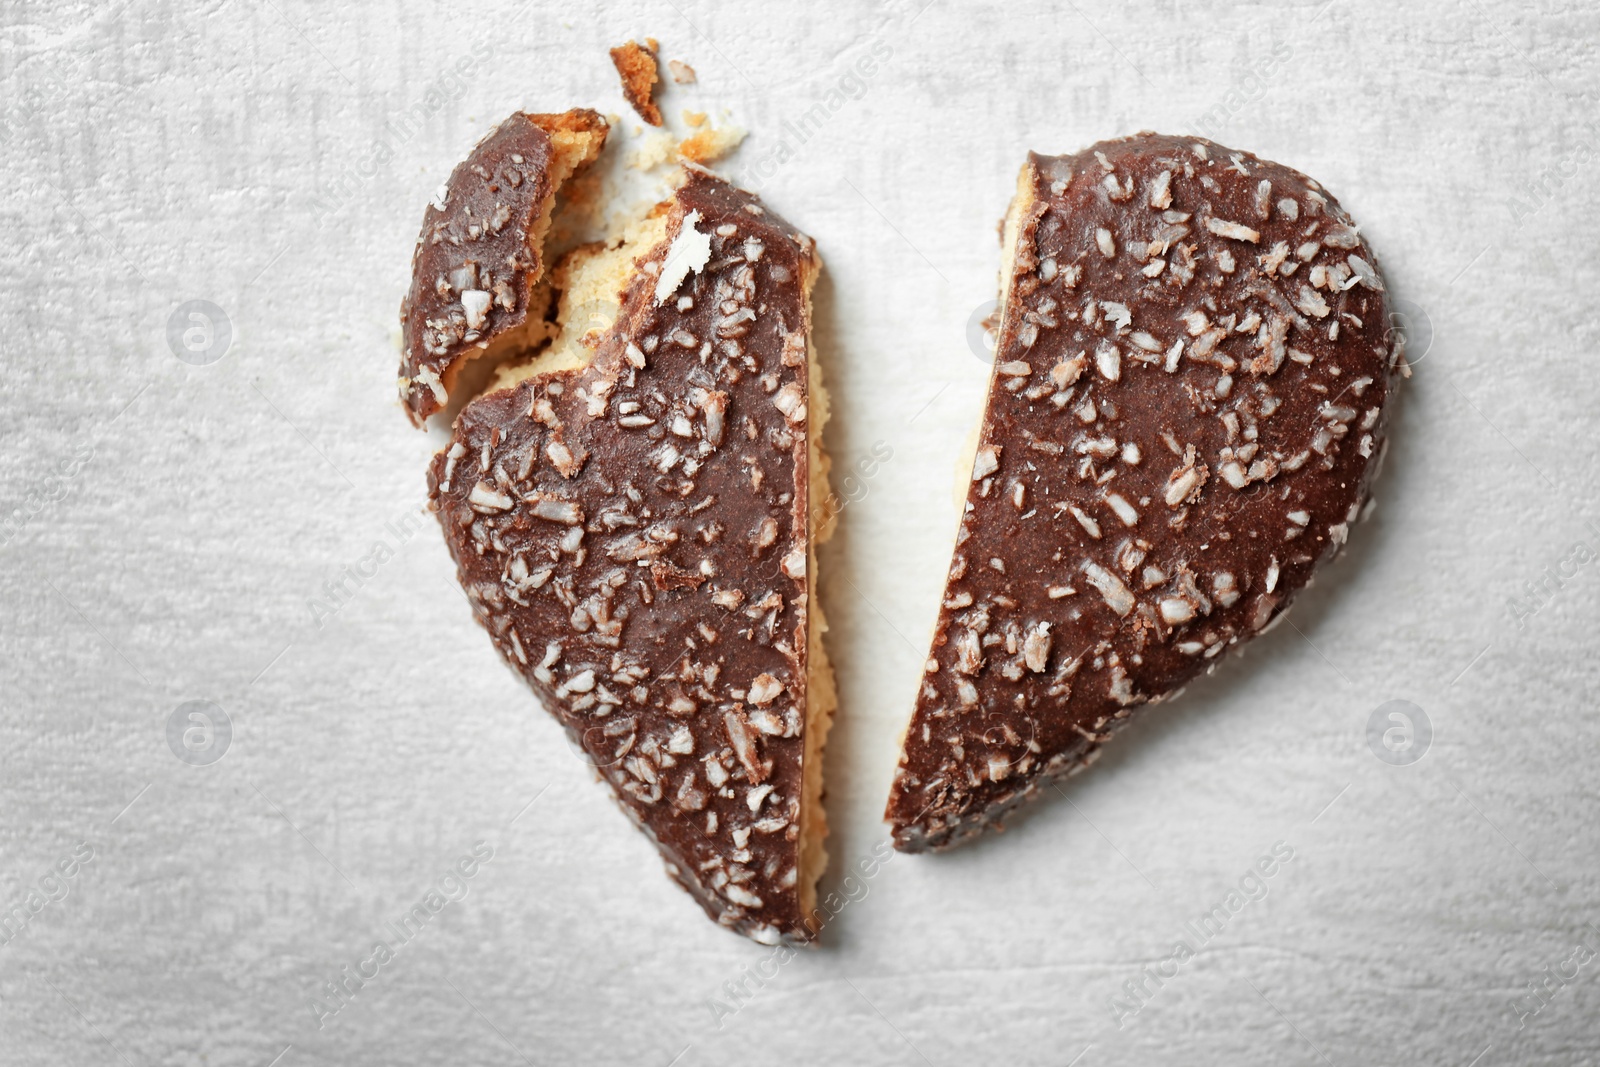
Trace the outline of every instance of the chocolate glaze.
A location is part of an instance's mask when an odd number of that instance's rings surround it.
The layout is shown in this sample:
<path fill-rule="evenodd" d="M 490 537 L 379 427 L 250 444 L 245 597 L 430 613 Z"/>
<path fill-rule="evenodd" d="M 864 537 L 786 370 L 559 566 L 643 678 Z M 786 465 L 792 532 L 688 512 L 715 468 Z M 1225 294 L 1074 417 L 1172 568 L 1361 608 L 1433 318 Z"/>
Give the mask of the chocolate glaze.
<path fill-rule="evenodd" d="M 508 663 L 522 675 L 612 786 L 623 809 L 656 841 L 671 873 L 716 921 L 764 942 L 810 939 L 797 889 L 807 696 L 807 289 L 818 265 L 812 242 L 747 194 L 704 172 L 693 172 L 669 205 L 668 240 L 643 256 L 622 297 L 620 315 L 587 368 L 545 374 L 472 401 L 459 417 L 451 445 L 432 462 L 429 493 L 473 608 Z M 708 260 L 658 303 L 657 280 L 689 224 L 711 238 Z"/>
<path fill-rule="evenodd" d="M 1138 705 L 1171 696 L 1230 647 L 1259 633 L 1286 609 L 1319 564 L 1335 554 L 1360 510 L 1384 448 L 1386 400 L 1405 366 L 1372 252 L 1333 197 L 1296 171 L 1207 141 L 1142 134 L 1062 157 L 1031 155 L 1023 176 L 1033 201 L 1020 220 L 980 445 L 935 634 L 886 813 L 901 850 L 937 849 L 978 832 L 1056 778 L 1084 767 Z"/>

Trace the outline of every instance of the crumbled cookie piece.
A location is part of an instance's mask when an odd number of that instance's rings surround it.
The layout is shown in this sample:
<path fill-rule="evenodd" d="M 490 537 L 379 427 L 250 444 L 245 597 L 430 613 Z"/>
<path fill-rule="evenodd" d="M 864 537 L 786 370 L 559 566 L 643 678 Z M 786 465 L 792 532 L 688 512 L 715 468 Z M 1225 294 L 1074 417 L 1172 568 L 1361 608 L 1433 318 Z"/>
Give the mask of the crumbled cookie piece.
<path fill-rule="evenodd" d="M 658 42 L 648 37 L 644 46 L 632 40 L 610 50 L 610 55 L 621 80 L 625 98 L 644 121 L 657 128 L 663 124 L 662 112 L 652 99 L 655 86 L 658 80 Z"/>
<path fill-rule="evenodd" d="M 452 173 L 425 212 L 412 263 L 412 283 L 401 309 L 403 352 L 398 383 L 401 402 L 416 426 L 445 407 L 464 363 L 483 356 L 496 357 L 542 340 L 549 295 L 543 246 L 553 216 L 557 190 L 599 156 L 610 126 L 594 111 L 577 109 L 559 114 L 515 113 L 494 127 Z"/>
<path fill-rule="evenodd" d="M 708 165 L 725 157 L 741 143 L 746 135 L 746 131 L 738 126 L 708 127 L 702 125 L 698 131 L 681 141 L 677 147 L 678 154 L 685 160 L 703 165 Z"/>

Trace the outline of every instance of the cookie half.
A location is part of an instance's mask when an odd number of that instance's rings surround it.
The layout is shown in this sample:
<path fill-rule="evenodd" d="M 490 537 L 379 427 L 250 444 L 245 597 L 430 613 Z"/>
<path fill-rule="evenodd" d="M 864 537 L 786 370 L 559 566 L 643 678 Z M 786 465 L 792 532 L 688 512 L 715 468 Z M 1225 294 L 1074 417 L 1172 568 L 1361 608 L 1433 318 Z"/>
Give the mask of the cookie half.
<path fill-rule="evenodd" d="M 613 240 L 575 249 L 549 272 L 554 306 L 546 340 L 502 368 L 489 392 L 468 402 L 429 471 L 430 498 L 473 609 L 509 665 L 523 677 L 613 789 L 622 808 L 658 846 L 670 872 L 717 922 L 764 943 L 808 941 L 816 935 L 814 885 L 826 862 L 820 756 L 835 704 L 833 677 L 820 641 L 825 625 L 814 593 L 815 545 L 826 534 L 811 503 L 825 499 L 827 463 L 819 444 L 827 409 L 811 347 L 810 288 L 821 266 L 812 241 L 745 192 L 696 167 L 685 172 L 677 192 Z"/>
<path fill-rule="evenodd" d="M 1347 538 L 1384 451 L 1387 400 L 1406 368 L 1375 256 L 1339 203 L 1316 182 L 1293 170 L 1207 141 L 1145 133 L 1061 157 L 1030 155 L 1003 226 L 1002 309 L 989 395 L 946 589 L 887 809 L 897 848 L 940 848 L 985 829 L 1052 780 L 1085 767 L 1139 706 L 1169 698 L 1226 651 L 1269 628 Z"/>

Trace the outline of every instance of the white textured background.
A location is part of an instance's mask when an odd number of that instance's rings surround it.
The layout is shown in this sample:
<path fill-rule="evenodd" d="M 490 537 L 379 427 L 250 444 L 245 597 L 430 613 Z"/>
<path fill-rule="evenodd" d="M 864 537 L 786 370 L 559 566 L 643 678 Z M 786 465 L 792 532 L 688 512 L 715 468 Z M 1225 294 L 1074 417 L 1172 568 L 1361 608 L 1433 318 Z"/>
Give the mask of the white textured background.
<path fill-rule="evenodd" d="M 687 1 L 557 5 L 128 0 L 113 5 L 8 0 L 0 14 L 4 253 L 0 257 L 0 599 L 0 906 L 31 918 L 0 950 L 0 1061 L 9 1064 L 786 1063 L 1574 1064 L 1600 1062 L 1600 959 L 1589 960 L 1533 1014 L 1528 984 L 1600 949 L 1600 731 L 1594 711 L 1600 563 L 1578 566 L 1519 627 L 1507 604 L 1582 541 L 1597 546 L 1596 173 L 1599 13 L 1587 2 L 1131 3 L 723 6 Z M 771 204 L 816 238 L 829 268 L 816 294 L 821 350 L 836 402 L 827 440 L 841 471 L 882 443 L 892 449 L 821 559 L 844 704 L 827 759 L 837 865 L 870 853 L 956 526 L 952 469 L 981 402 L 987 368 L 966 343 L 970 313 L 994 293 L 997 222 L 1026 149 L 1064 151 L 1143 128 L 1199 132 L 1305 170 L 1331 188 L 1367 231 L 1428 350 L 1403 394 L 1375 515 L 1282 627 L 1122 735 L 1098 767 L 991 839 L 943 857 L 896 857 L 856 890 L 825 941 L 737 999 L 726 988 L 771 955 L 706 923 L 470 621 L 432 517 L 320 628 L 311 603 L 422 503 L 427 443 L 393 402 L 397 309 L 425 200 L 492 121 L 513 109 L 622 108 L 605 47 L 647 33 L 699 70 L 700 85 L 667 91 L 665 108 L 725 109 L 752 133 L 727 173 L 775 159 L 783 126 L 843 87 L 822 129 L 760 184 Z M 310 1002 L 480 839 L 496 851 L 469 887 L 321 1028 Z M 1278 840 L 1295 855 L 1207 947 L 1141 1004 L 1124 992 Z M 1421 705 L 1435 734 L 1420 763 L 1389 767 L 1368 749 L 1367 717 L 1390 698 Z M 169 315 L 191 298 L 215 302 L 232 323 L 232 350 L 206 367 L 179 362 L 165 338 Z M 214 700 L 235 730 L 221 762 L 188 767 L 167 748 L 166 720 L 186 700 Z M 28 897 L 82 841 L 95 857 L 30 916 Z M 419 103 L 430 117 L 408 137 L 385 124 Z M 875 47 L 890 57 L 859 83 L 848 72 Z M 435 80 L 464 57 L 471 74 Z"/>

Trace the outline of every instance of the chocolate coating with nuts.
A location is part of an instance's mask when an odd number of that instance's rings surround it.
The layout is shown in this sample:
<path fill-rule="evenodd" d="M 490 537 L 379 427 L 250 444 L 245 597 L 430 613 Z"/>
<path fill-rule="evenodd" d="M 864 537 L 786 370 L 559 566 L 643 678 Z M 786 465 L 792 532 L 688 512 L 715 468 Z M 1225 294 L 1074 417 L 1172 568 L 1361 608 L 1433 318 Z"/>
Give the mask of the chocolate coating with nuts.
<path fill-rule="evenodd" d="M 1227 650 L 1267 628 L 1344 541 L 1365 500 L 1384 447 L 1386 401 L 1405 368 L 1375 257 L 1334 197 L 1299 172 L 1207 141 L 1142 134 L 1062 157 L 1030 155 L 1017 205 L 1013 276 L 1006 292 L 986 415 L 942 607 L 886 814 L 901 850 L 937 849 L 980 831 L 1053 780 L 1085 766 L 1138 706 L 1172 695 Z"/>
<path fill-rule="evenodd" d="M 745 193 L 704 172 L 693 172 L 670 205 L 667 240 L 642 258 L 622 298 L 620 317 L 586 368 L 548 373 L 472 401 L 459 418 L 451 445 L 431 464 L 429 493 L 473 608 L 507 662 L 524 677 L 612 786 L 622 807 L 658 843 L 670 871 L 718 922 L 767 943 L 809 940 L 797 890 L 807 691 L 807 287 L 818 266 L 812 242 Z"/>

